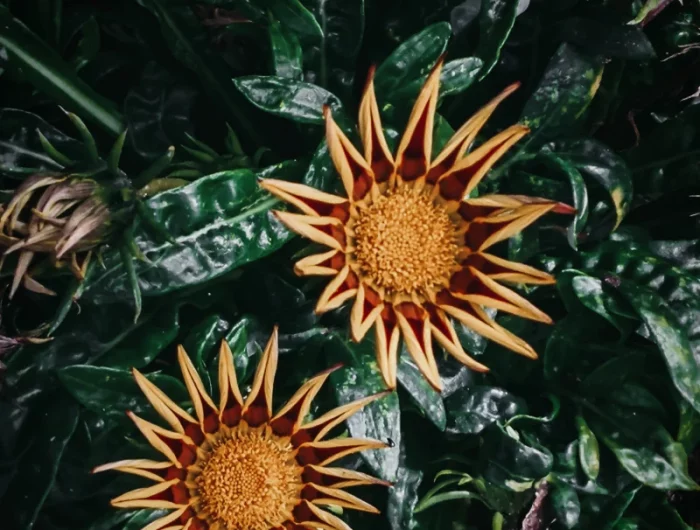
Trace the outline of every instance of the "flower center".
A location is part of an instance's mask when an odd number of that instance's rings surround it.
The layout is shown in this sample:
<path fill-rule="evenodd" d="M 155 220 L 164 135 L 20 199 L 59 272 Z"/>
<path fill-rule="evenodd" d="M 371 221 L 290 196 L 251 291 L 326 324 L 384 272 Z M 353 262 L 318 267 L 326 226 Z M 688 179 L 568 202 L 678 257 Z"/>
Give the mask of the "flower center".
<path fill-rule="evenodd" d="M 291 510 L 298 501 L 301 484 L 301 469 L 296 462 L 292 446 L 287 439 L 278 438 L 266 427 L 254 429 L 242 424 L 223 435 L 213 445 L 209 453 L 198 462 L 201 472 L 193 479 L 196 485 L 194 495 L 199 497 L 198 513 L 211 522 L 219 522 L 221 530 L 267 530 L 280 525 L 291 517 Z"/>
<path fill-rule="evenodd" d="M 354 227 L 355 237 L 355 258 L 362 272 L 378 286 L 397 293 L 407 293 L 431 291 L 448 281 L 455 264 L 455 257 L 458 250 L 455 234 L 455 227 L 443 207 L 434 203 L 426 194 L 407 187 L 391 191 L 375 200 L 370 206 L 361 210 Z"/>

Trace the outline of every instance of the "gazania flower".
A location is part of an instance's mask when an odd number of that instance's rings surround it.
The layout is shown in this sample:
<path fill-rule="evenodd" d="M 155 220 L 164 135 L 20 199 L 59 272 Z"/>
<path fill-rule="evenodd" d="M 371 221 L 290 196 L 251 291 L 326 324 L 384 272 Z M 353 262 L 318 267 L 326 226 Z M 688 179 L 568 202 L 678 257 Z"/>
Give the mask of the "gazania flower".
<path fill-rule="evenodd" d="M 19 253 L 10 294 L 11 298 L 21 283 L 28 289 L 45 294 L 55 294 L 33 278 L 29 268 L 36 255 L 48 255 L 56 266 L 67 265 L 76 277 L 83 280 L 90 250 L 100 242 L 105 233 L 110 216 L 108 207 L 99 196 L 97 183 L 90 179 L 56 175 L 37 174 L 26 179 L 19 187 L 5 208 L 0 207 L 0 247 L 2 247 L 0 263 L 10 254 Z M 82 263 L 78 262 L 78 253 L 85 253 Z"/>
<path fill-rule="evenodd" d="M 324 439 L 331 430 L 364 406 L 384 394 L 375 395 L 337 408 L 309 422 L 305 422 L 312 401 L 333 369 L 324 372 L 306 382 L 275 415 L 272 411 L 273 384 L 278 360 L 277 334 L 275 330 L 264 352 L 253 381 L 250 393 L 244 402 L 238 386 L 231 352 L 224 341 L 221 346 L 219 361 L 219 400 L 216 404 L 208 395 L 192 363 L 182 348 L 178 349 L 178 359 L 196 414 L 196 419 L 177 405 L 135 369 L 137 383 L 155 409 L 169 425 L 170 430 L 150 423 L 129 412 L 130 417 L 152 446 L 165 456 L 163 461 L 137 459 L 120 461 L 98 467 L 94 471 L 116 470 L 141 476 L 153 481 L 153 485 L 128 492 L 112 500 L 112 505 L 119 508 L 148 508 L 172 510 L 169 514 L 149 524 L 144 530 L 296 530 L 306 529 L 351 530 L 342 520 L 321 507 L 332 506 L 377 513 L 377 509 L 344 490 L 354 486 L 387 483 L 357 471 L 329 466 L 341 457 L 364 450 L 382 448 L 386 445 L 379 441 L 348 438 Z"/>
<path fill-rule="evenodd" d="M 488 252 L 493 245 L 516 234 L 548 212 L 573 213 L 572 207 L 544 199 L 509 195 L 495 195 L 467 198 L 491 168 L 529 129 L 521 124 L 511 126 L 467 154 L 478 133 L 500 102 L 517 88 L 517 84 L 507 88 L 459 129 L 436 158 L 431 157 L 434 119 L 441 66 L 441 61 L 429 76 L 416 101 L 396 154 L 392 155 L 383 134 L 371 73 L 359 110 L 359 128 L 364 150 L 362 155 L 334 122 L 329 107 L 325 108 L 327 142 L 334 165 L 340 175 L 347 197 L 337 196 L 299 184 L 269 179 L 262 182 L 263 188 L 300 209 L 304 214 L 277 212 L 279 219 L 295 232 L 330 249 L 300 260 L 294 268 L 299 275 L 326 275 L 332 277 L 315 308 L 321 314 L 355 298 L 350 317 L 352 337 L 359 342 L 371 327 L 375 326 L 377 363 L 389 388 L 395 388 L 399 338 L 402 334 L 409 352 L 433 388 L 442 388 L 431 341 L 433 337 L 453 356 L 474 370 L 486 371 L 487 367 L 465 354 L 449 316 L 456 319 L 482 335 L 522 355 L 536 359 L 536 354 L 528 344 L 496 323 L 482 309 L 487 306 L 540 322 L 551 322 L 549 317 L 502 283 L 549 284 L 555 280 L 550 275 L 523 264 L 507 261 Z"/>

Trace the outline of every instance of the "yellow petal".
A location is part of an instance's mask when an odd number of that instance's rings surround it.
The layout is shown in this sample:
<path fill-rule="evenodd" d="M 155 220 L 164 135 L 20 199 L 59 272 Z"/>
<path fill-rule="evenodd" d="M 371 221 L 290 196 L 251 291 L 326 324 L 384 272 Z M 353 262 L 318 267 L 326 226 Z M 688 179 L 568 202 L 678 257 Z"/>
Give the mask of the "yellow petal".
<path fill-rule="evenodd" d="M 347 264 L 329 283 L 319 297 L 315 310 L 319 314 L 326 312 L 341 306 L 346 301 L 353 297 L 357 292 L 357 279 L 354 273 L 350 269 Z"/>
<path fill-rule="evenodd" d="M 345 245 L 332 235 L 334 227 L 339 234 L 344 234 L 344 226 L 338 219 L 329 217 L 315 217 L 281 211 L 274 211 L 275 215 L 291 230 L 302 236 L 320 244 L 327 246 L 336 250 L 344 251 Z"/>
<path fill-rule="evenodd" d="M 352 308 L 350 318 L 352 335 L 353 341 L 360 342 L 362 339 L 379 317 L 384 307 L 384 305 L 378 295 L 370 288 L 360 282 L 357 292 L 356 298 Z"/>
<path fill-rule="evenodd" d="M 466 354 L 457 335 L 452 322 L 450 320 L 440 308 L 431 304 L 427 309 L 430 314 L 430 318 L 432 334 L 445 350 L 467 367 L 475 371 L 484 372 L 489 371 L 487 367 Z"/>
<path fill-rule="evenodd" d="M 378 514 L 380 511 L 372 505 L 345 491 L 333 488 L 325 487 L 314 483 L 307 485 L 316 490 L 320 495 L 311 502 L 316 505 L 338 506 L 344 508 Z"/>
<path fill-rule="evenodd" d="M 272 405 L 274 382 L 278 361 L 278 328 L 275 326 L 261 358 L 255 374 L 251 391 L 245 402 L 243 409 L 243 417 L 251 426 L 257 426 L 268 421 L 272 416 Z"/>
<path fill-rule="evenodd" d="M 97 473 L 112 470 L 138 475 L 159 482 L 163 482 L 165 478 L 148 470 L 155 470 L 166 469 L 174 465 L 170 462 L 161 462 L 145 459 L 133 459 L 114 462 L 95 467 L 91 473 Z"/>
<path fill-rule="evenodd" d="M 323 476 L 324 485 L 330 483 L 333 488 L 345 488 L 368 485 L 374 485 L 391 486 L 391 483 L 361 472 L 344 468 L 335 468 L 313 465 L 307 466 L 317 473 Z"/>
<path fill-rule="evenodd" d="M 196 369 L 182 346 L 178 346 L 177 354 L 179 363 L 185 383 L 193 403 L 200 425 L 204 432 L 204 422 L 208 415 L 204 408 L 206 407 L 218 417 L 219 411 L 208 394 Z"/>
<path fill-rule="evenodd" d="M 166 525 L 180 518 L 187 508 L 188 507 L 183 507 L 169 514 L 150 523 L 141 530 L 166 530 Z M 191 520 L 191 518 L 188 522 L 188 525 Z"/>
<path fill-rule="evenodd" d="M 181 434 L 185 433 L 181 420 L 178 417 L 183 419 L 188 422 L 197 424 L 197 422 L 194 418 L 176 404 L 163 392 L 136 369 L 134 368 L 132 372 L 137 384 L 148 400 L 163 419 L 177 432 Z"/>
<path fill-rule="evenodd" d="M 428 312 L 412 303 L 404 303 L 395 306 L 397 320 L 409 353 L 423 374 L 434 389 L 439 392 L 443 389 L 433 352 L 431 330 Z"/>
<path fill-rule="evenodd" d="M 376 99 L 373 81 L 375 68 L 371 66 L 359 110 L 359 128 L 364 148 L 365 159 L 370 165 L 377 183 L 381 183 L 390 179 L 394 172 L 394 161 L 384 135 L 378 105 Z"/>
<path fill-rule="evenodd" d="M 119 508 L 142 508 L 165 509 L 176 509 L 182 506 L 170 501 L 160 500 L 152 500 L 150 498 L 164 492 L 174 485 L 180 482 L 179 478 L 160 483 L 144 488 L 133 490 L 111 500 L 112 506 Z"/>
<path fill-rule="evenodd" d="M 288 203 L 292 204 L 308 215 L 315 216 L 330 216 L 335 209 L 343 210 L 348 204 L 348 200 L 344 198 L 301 184 L 274 179 L 262 179 L 260 184 L 264 189 Z"/>
<path fill-rule="evenodd" d="M 220 391 L 219 410 L 220 419 L 224 411 L 232 405 L 229 402 L 231 396 L 239 407 L 243 408 L 243 399 L 239 387 L 233 361 L 233 355 L 227 341 L 222 339 L 219 354 L 219 387 Z"/>
<path fill-rule="evenodd" d="M 378 366 L 386 384 L 389 389 L 395 389 L 397 382 L 396 375 L 397 371 L 398 353 L 398 347 L 400 335 L 400 328 L 396 320 L 393 309 L 385 307 L 379 318 L 376 320 L 375 331 L 375 347 Z"/>
<path fill-rule="evenodd" d="M 330 250 L 330 251 L 318 254 L 311 255 L 301 259 L 294 266 L 295 273 L 299 276 L 319 276 L 336 275 L 345 263 L 345 257 L 343 253 L 337 250 Z M 334 261 L 338 261 L 341 265 L 337 270 L 333 265 Z"/>
<path fill-rule="evenodd" d="M 309 442 L 300 446 L 297 451 L 297 461 L 302 465 L 313 464 L 315 465 L 324 466 L 348 455 L 367 450 L 387 448 L 386 444 L 376 440 L 348 438 L 338 438 L 330 440 Z"/>
<path fill-rule="evenodd" d="M 175 440 L 183 441 L 186 443 L 192 444 L 191 440 L 187 437 L 175 432 L 168 431 L 139 417 L 131 412 L 127 412 L 128 417 L 134 422 L 139 430 L 153 447 L 159 451 L 164 455 L 178 468 L 182 467 L 177 457 L 167 444 L 161 440 L 160 436 Z"/>

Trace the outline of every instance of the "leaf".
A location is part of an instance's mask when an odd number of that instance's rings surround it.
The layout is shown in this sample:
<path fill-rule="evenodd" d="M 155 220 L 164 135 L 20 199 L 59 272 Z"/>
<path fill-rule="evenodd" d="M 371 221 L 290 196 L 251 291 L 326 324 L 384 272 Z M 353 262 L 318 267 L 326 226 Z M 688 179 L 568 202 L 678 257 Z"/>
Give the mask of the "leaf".
<path fill-rule="evenodd" d="M 410 358 L 407 352 L 403 351 L 400 355 L 397 376 L 399 382 L 411 398 L 418 406 L 420 410 L 440 431 L 444 431 L 446 427 L 446 415 L 444 403 L 439 393 L 432 388 L 420 371 Z"/>
<path fill-rule="evenodd" d="M 504 422 L 517 414 L 525 413 L 527 409 L 524 401 L 501 388 L 485 386 L 471 386 L 459 390 L 445 399 L 445 406 L 447 413 L 447 431 L 453 433 L 478 434 L 495 422 Z"/>
<path fill-rule="evenodd" d="M 498 62 L 501 50 L 511 32 L 516 19 L 519 0 L 481 0 L 481 7 L 479 18 L 480 37 L 476 55 L 482 59 L 484 64 L 480 76 L 482 78 L 486 77 Z"/>
<path fill-rule="evenodd" d="M 9 518 L 8 526 L 20 530 L 30 530 L 34 525 L 45 502 L 54 485 L 64 451 L 76 428 L 78 421 L 78 408 L 63 397 L 57 399 L 54 395 L 54 401 L 43 400 L 43 407 L 33 408 L 31 421 L 33 426 L 32 432 L 33 442 L 24 452 L 24 456 L 19 463 L 15 481 L 10 485 L 9 494 L 4 497 L 0 505 Z"/>
<path fill-rule="evenodd" d="M 632 282 L 624 282 L 619 286 L 620 290 L 627 298 L 649 330 L 653 341 L 657 344 L 665 360 L 676 388 L 681 394 L 696 410 L 700 412 L 700 367 L 697 360 L 694 356 L 687 336 L 681 327 L 676 317 L 660 295 L 650 289 L 637 285 Z"/>
<path fill-rule="evenodd" d="M 381 101 L 392 101 L 392 95 L 407 84 L 426 75 L 446 49 L 450 37 L 451 31 L 449 24 L 441 22 L 427 27 L 398 46 L 382 63 L 377 69 L 374 80 L 376 94 Z"/>
<path fill-rule="evenodd" d="M 351 97 L 357 70 L 357 59 L 364 35 L 365 17 L 365 0 L 304 0 L 304 2 L 313 13 L 324 32 L 320 42 L 304 46 L 305 63 L 308 71 L 309 80 L 327 89 L 345 101 Z"/>
<path fill-rule="evenodd" d="M 187 133 L 193 133 L 191 121 L 193 104 L 196 90 L 180 83 L 167 71 L 154 62 L 149 62 L 144 68 L 139 82 L 130 89 L 124 100 L 124 112 L 129 132 L 128 138 L 129 144 L 139 155 L 149 161 L 154 161 L 165 153 L 169 147 L 183 143 Z"/>
<path fill-rule="evenodd" d="M 609 193 L 616 211 L 616 218 L 614 229 L 618 227 L 631 206 L 633 197 L 633 186 L 631 172 L 622 158 L 607 147 L 592 139 L 579 139 L 575 140 L 564 140 L 553 142 L 546 147 L 571 164 L 576 168 L 586 177 L 594 179 Z"/>
<path fill-rule="evenodd" d="M 465 91 L 476 81 L 483 64 L 483 61 L 477 57 L 467 57 L 465 58 L 455 59 L 446 63 L 443 67 L 440 78 L 440 82 L 439 101 L 442 101 L 445 97 L 457 95 Z M 413 102 L 425 82 L 427 75 L 424 75 L 408 83 L 396 92 L 394 99 Z M 381 94 L 377 97 L 382 97 Z"/>
<path fill-rule="evenodd" d="M 418 525 L 414 517 L 414 510 L 419 500 L 418 490 L 423 479 L 423 472 L 411 469 L 402 465 L 398 471 L 397 477 L 389 491 L 389 498 L 387 504 L 386 515 L 392 530 L 412 530 L 417 529 Z"/>
<path fill-rule="evenodd" d="M 578 446 L 579 460 L 582 468 L 587 477 L 592 480 L 596 480 L 600 470 L 600 454 L 598 441 L 595 435 L 590 429 L 583 416 L 577 415 L 575 419 L 579 434 L 578 441 Z"/>
<path fill-rule="evenodd" d="M 651 43 L 641 28 L 622 25 L 616 25 L 605 21 L 579 17 L 571 17 L 557 24 L 553 30 L 566 42 L 574 44 L 587 53 L 607 57 L 611 57 L 629 60 L 647 61 L 655 58 L 656 54 Z"/>
<path fill-rule="evenodd" d="M 377 476 L 385 480 L 392 481 L 396 480 L 399 467 L 401 436 L 399 399 L 397 394 L 393 392 L 367 406 L 347 420 L 348 430 L 352 437 L 373 439 L 385 442 L 390 446 L 384 449 L 361 452 L 361 456 Z M 331 335 L 325 347 L 341 351 L 342 355 L 352 360 L 344 368 L 333 373 L 330 378 L 337 401 L 341 405 L 387 390 L 374 358 L 372 341 L 366 339 L 360 344 L 344 340 L 336 335 Z"/>
<path fill-rule="evenodd" d="M 134 264 L 144 299 L 169 293 L 215 280 L 243 265 L 261 258 L 279 248 L 290 239 L 291 235 L 272 215 L 271 210 L 281 204 L 258 187 L 257 180 L 260 176 L 282 178 L 296 174 L 299 166 L 290 161 L 256 173 L 246 169 L 220 172 L 200 179 L 187 186 L 163 192 L 145 202 L 145 206 L 153 218 L 171 234 L 174 241 L 155 241 L 146 227 L 137 222 L 133 238 L 147 260 L 138 260 Z M 88 276 L 83 301 L 95 303 L 122 297 L 128 290 L 128 276 L 116 253 L 109 249 L 104 256 L 105 268 Z"/>
<path fill-rule="evenodd" d="M 188 355 L 200 372 L 204 371 L 208 361 L 218 349 L 219 343 L 225 336 L 230 326 L 228 322 L 219 315 L 214 314 L 206 317 L 193 326 L 182 343 Z"/>
<path fill-rule="evenodd" d="M 26 79 L 53 99 L 70 110 L 93 122 L 116 138 L 124 129 L 122 118 L 112 103 L 98 94 L 77 76 L 70 65 L 64 62 L 62 58 L 22 23 L 11 15 L 6 7 L 0 5 L 0 25 L 4 29 L 0 33 L 0 44 L 8 51 L 11 61 L 21 68 Z"/>
<path fill-rule="evenodd" d="M 303 77 L 302 64 L 302 48 L 296 34 L 280 24 L 278 20 L 272 20 L 268 27 L 272 56 L 273 70 L 276 76 L 300 81 Z"/>
<path fill-rule="evenodd" d="M 638 24 L 644 21 L 644 19 L 662 3 L 662 0 L 646 0 L 642 6 L 633 20 L 628 23 L 631 24 Z"/>
<path fill-rule="evenodd" d="M 572 125 L 578 121 L 596 94 L 601 78 L 603 69 L 600 61 L 586 56 L 576 51 L 567 44 L 562 44 L 550 61 L 537 89 L 525 104 L 521 117 L 521 122 L 529 126 L 534 132 L 527 142 L 527 146 L 531 149 L 546 138 L 552 138 L 564 132 L 569 132 Z"/>
<path fill-rule="evenodd" d="M 131 411 L 140 416 L 157 418 L 148 401 L 137 385 L 131 371 L 98 366 L 82 365 L 75 365 L 62 368 L 58 373 L 59 379 L 63 385 L 78 402 L 104 419 L 112 419 L 123 423 L 127 421 L 126 412 Z M 147 374 L 147 378 L 155 384 L 176 403 L 183 403 L 189 399 L 183 383 L 172 377 L 159 374 Z"/>
<path fill-rule="evenodd" d="M 259 144 L 263 144 L 258 132 L 244 112 L 240 110 L 237 102 L 228 86 L 229 76 L 227 66 L 218 54 L 212 52 L 208 44 L 208 37 L 203 27 L 188 5 L 178 5 L 162 0 L 136 0 L 142 5 L 151 11 L 159 21 L 162 32 L 174 55 L 196 74 L 204 88 L 236 125 L 238 130 L 244 130 L 250 139 Z"/>
<path fill-rule="evenodd" d="M 62 165 L 57 163 L 47 155 L 40 141 L 40 132 L 57 150 L 78 160 L 88 156 L 82 143 L 68 136 L 45 121 L 37 115 L 17 109 L 2 108 L 0 112 L 0 171 L 15 172 L 22 173 L 22 169 L 27 169 L 31 171 L 48 170 L 56 171 L 61 169 Z"/>
<path fill-rule="evenodd" d="M 281 21 L 299 36 L 305 39 L 316 40 L 321 38 L 323 31 L 311 12 L 298 0 L 264 0 L 263 4 L 266 4 L 277 20 Z"/>
<path fill-rule="evenodd" d="M 341 108 L 341 104 L 337 97 L 321 87 L 309 83 L 272 76 L 244 76 L 234 79 L 234 84 L 248 100 L 262 110 L 299 123 L 318 124 L 324 123 L 323 110 L 324 105 L 329 105 L 334 112 L 334 119 L 339 120 L 336 114 Z"/>
<path fill-rule="evenodd" d="M 550 490 L 550 497 L 554 513 L 557 519 L 565 528 L 570 529 L 574 528 L 578 523 L 581 511 L 581 507 L 577 493 L 572 487 L 558 482 L 553 484 Z"/>

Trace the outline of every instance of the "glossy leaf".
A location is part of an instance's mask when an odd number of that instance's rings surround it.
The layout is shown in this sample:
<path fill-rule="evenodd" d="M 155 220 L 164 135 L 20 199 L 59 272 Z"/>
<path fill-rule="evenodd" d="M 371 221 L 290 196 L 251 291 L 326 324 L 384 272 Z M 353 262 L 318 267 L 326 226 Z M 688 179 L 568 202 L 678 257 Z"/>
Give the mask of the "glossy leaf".
<path fill-rule="evenodd" d="M 292 162 L 270 168 L 257 174 L 245 169 L 223 172 L 205 177 L 187 186 L 161 193 L 145 202 L 146 209 L 173 237 L 174 242 L 156 242 L 147 229 L 138 224 L 134 233 L 135 242 L 147 260 L 138 260 L 134 264 L 144 299 L 180 290 L 216 279 L 281 247 L 292 236 L 273 216 L 271 210 L 279 205 L 279 200 L 272 198 L 258 187 L 257 177 L 275 175 L 282 178 L 297 173 L 298 166 Z M 87 285 L 82 299 L 96 302 L 122 296 L 128 289 L 128 276 L 117 255 L 111 251 L 104 256 L 105 268 L 94 273 L 86 279 Z"/>
<path fill-rule="evenodd" d="M 302 50 L 297 34 L 282 26 L 278 20 L 272 20 L 268 27 L 272 56 L 273 71 L 276 76 L 296 80 L 301 80 L 303 76 L 302 65 Z"/>
<path fill-rule="evenodd" d="M 388 448 L 360 453 L 362 458 L 378 476 L 385 480 L 394 481 L 398 474 L 401 437 L 401 423 L 398 394 L 392 393 L 366 407 L 348 419 L 347 424 L 350 435 L 354 437 L 375 439 L 389 444 Z M 342 351 L 344 357 L 352 360 L 343 368 L 333 373 L 330 379 L 338 404 L 345 404 L 385 390 L 385 384 L 374 360 L 373 344 L 367 338 L 360 344 L 343 340 L 334 334 L 325 346 L 326 351 L 332 348 L 337 352 Z"/>
<path fill-rule="evenodd" d="M 411 469 L 402 465 L 398 471 L 397 477 L 389 491 L 389 497 L 386 511 L 386 515 L 392 530 L 401 530 L 408 529 L 415 530 L 419 527 L 414 517 L 414 510 L 418 503 L 418 490 L 423 479 L 423 472 Z"/>
<path fill-rule="evenodd" d="M 22 67 L 25 76 L 35 86 L 69 109 L 90 120 L 115 137 L 119 135 L 124 128 L 122 118 L 113 104 L 98 94 L 77 76 L 70 65 L 64 62 L 62 58 L 22 23 L 11 15 L 6 7 L 0 6 L 0 24 L 4 28 L 0 35 L 0 44 L 8 50 L 12 61 L 16 61 L 17 65 Z"/>
<path fill-rule="evenodd" d="M 555 483 L 551 488 L 550 492 L 552 507 L 557 519 L 565 528 L 570 529 L 574 528 L 578 524 L 581 508 L 578 496 L 575 490 L 571 487 L 565 484 L 559 483 Z"/>
<path fill-rule="evenodd" d="M 558 23 L 555 29 L 564 41 L 576 45 L 589 54 L 628 60 L 648 61 L 656 57 L 653 46 L 641 28 L 634 27 L 627 25 L 620 25 L 590 18 L 573 17 Z"/>
<path fill-rule="evenodd" d="M 321 38 L 323 30 L 316 20 L 311 12 L 298 0 L 264 0 L 270 10 L 278 20 L 283 20 L 289 28 L 302 37 L 315 40 Z"/>
<path fill-rule="evenodd" d="M 590 429 L 583 416 L 576 416 L 575 420 L 578 431 L 578 444 L 579 460 L 581 467 L 588 478 L 592 480 L 596 480 L 600 471 L 600 453 L 598 441 L 595 435 Z"/>
<path fill-rule="evenodd" d="M 476 55 L 482 59 L 484 64 L 479 75 L 483 78 L 497 65 L 501 50 L 509 36 L 516 19 L 519 2 L 518 0 L 482 0 L 479 18 L 480 37 Z"/>
<path fill-rule="evenodd" d="M 406 350 L 400 355 L 397 376 L 398 381 L 421 411 L 439 430 L 444 431 L 446 427 L 446 413 L 444 404 L 440 394 L 433 389 L 420 371 L 410 358 Z"/>
<path fill-rule="evenodd" d="M 442 22 L 429 26 L 400 45 L 387 57 L 377 69 L 374 80 L 376 95 L 381 100 L 391 100 L 393 93 L 404 87 L 407 83 L 426 75 L 446 49 L 451 32 L 449 24 Z"/>
<path fill-rule="evenodd" d="M 659 348 L 665 360 L 676 388 L 681 394 L 696 410 L 700 411 L 700 368 L 691 348 L 687 335 L 683 331 L 677 319 L 669 307 L 657 293 L 647 288 L 642 287 L 630 282 L 625 282 L 619 287 L 630 302 L 648 328 L 652 338 Z"/>
<path fill-rule="evenodd" d="M 449 396 L 445 401 L 445 405 L 448 420 L 447 425 L 448 432 L 452 432 L 468 434 L 478 434 L 490 425 L 497 422 L 504 422 L 517 414 L 526 412 L 526 406 L 523 400 L 501 388 L 484 386 L 471 386 L 460 390 Z"/>

